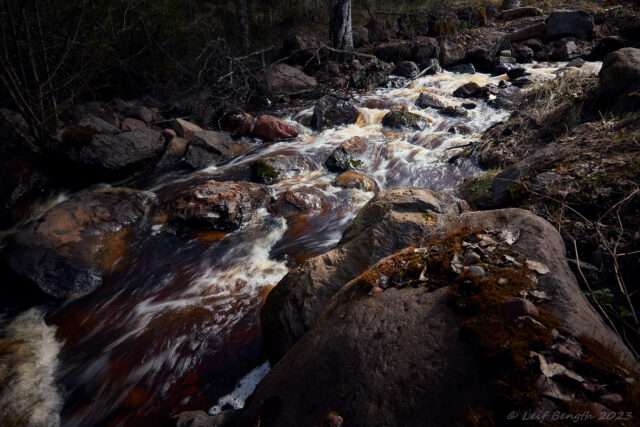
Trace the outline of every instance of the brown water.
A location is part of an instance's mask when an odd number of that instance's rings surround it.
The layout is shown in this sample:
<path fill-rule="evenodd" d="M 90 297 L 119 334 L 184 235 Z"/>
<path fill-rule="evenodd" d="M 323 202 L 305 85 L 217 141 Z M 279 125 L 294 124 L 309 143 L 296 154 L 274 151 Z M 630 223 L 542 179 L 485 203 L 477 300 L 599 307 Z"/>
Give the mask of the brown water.
<path fill-rule="evenodd" d="M 464 118 L 443 118 L 432 110 L 418 110 L 413 103 L 422 91 L 428 91 L 452 106 L 463 102 L 450 96 L 454 89 L 472 79 L 482 85 L 505 77 L 443 73 L 414 81 L 407 89 L 380 89 L 365 95 L 354 94 L 360 108 L 358 123 L 317 133 L 301 124 L 312 115 L 312 108 L 278 112 L 283 118 L 296 123 L 302 132 L 297 140 L 258 146 L 255 151 L 224 166 L 188 174 L 169 174 L 146 184 L 143 189 L 162 196 L 213 177 L 221 177 L 266 154 L 303 155 L 314 163 L 317 170 L 291 174 L 273 187 L 274 195 L 287 190 L 309 187 L 322 193 L 326 208 L 321 214 L 305 216 L 289 223 L 262 210 L 240 230 L 227 234 L 214 232 L 177 236 L 158 226 L 147 236 L 132 243 L 127 255 L 114 261 L 115 271 L 105 281 L 103 286 L 88 296 L 54 306 L 34 308 L 5 324 L 0 345 L 14 338 L 23 340 L 14 356 L 20 387 L 4 391 L 0 403 L 14 403 L 10 410 L 21 414 L 31 425 L 158 425 L 176 411 L 212 408 L 221 397 L 233 391 L 240 378 L 257 367 L 261 367 L 241 384 L 240 391 L 222 400 L 238 406 L 268 368 L 263 353 L 258 313 L 267 293 L 295 262 L 323 252 L 335 245 L 346 227 L 374 193 L 343 189 L 332 185 L 336 175 L 323 168 L 323 162 L 340 143 L 356 136 L 368 141 L 367 161 L 358 169 L 375 178 L 382 189 L 400 186 L 413 186 L 453 192 L 464 177 L 480 172 L 471 160 L 456 166 L 446 161 L 491 125 L 506 118 L 507 112 L 494 110 L 481 103 Z M 395 133 L 383 129 L 379 123 L 390 108 L 404 108 L 425 116 L 430 123 L 423 132 Z M 469 126 L 469 135 L 450 134 L 447 130 L 460 122 Z M 553 77 L 552 68 L 534 70 L 540 79 Z"/>

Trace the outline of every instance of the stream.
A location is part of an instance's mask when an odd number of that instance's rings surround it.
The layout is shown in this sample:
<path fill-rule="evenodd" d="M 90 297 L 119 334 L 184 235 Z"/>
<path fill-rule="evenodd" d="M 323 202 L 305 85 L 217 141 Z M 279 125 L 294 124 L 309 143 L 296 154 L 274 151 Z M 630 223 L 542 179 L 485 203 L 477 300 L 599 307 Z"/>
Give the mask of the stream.
<path fill-rule="evenodd" d="M 406 89 L 379 89 L 365 93 L 352 93 L 361 113 L 356 124 L 316 132 L 304 125 L 313 114 L 313 104 L 271 112 L 300 128 L 300 135 L 296 140 L 256 145 L 256 149 L 225 165 L 189 173 L 173 172 L 144 182 L 142 189 L 162 196 L 210 179 L 230 176 L 231 172 L 266 155 L 303 156 L 316 165 L 315 170 L 289 174 L 271 187 L 275 195 L 288 190 L 310 188 L 322 194 L 324 208 L 320 214 L 298 216 L 288 222 L 261 209 L 248 224 L 233 233 L 209 232 L 193 233 L 187 237 L 165 232 L 162 226 L 154 226 L 151 233 L 131 243 L 125 259 L 117 261 L 116 268 L 101 287 L 89 295 L 69 301 L 32 308 L 0 323 L 0 357 L 9 341 L 14 343 L 0 368 L 0 375 L 13 375 L 13 387 L 0 393 L 0 409 L 26 416 L 33 424 L 75 426 L 160 425 L 174 412 L 201 409 L 214 413 L 231 406 L 239 408 L 269 368 L 263 351 L 258 312 L 266 296 L 293 265 L 332 248 L 340 239 L 342 233 L 374 193 L 334 186 L 335 175 L 324 167 L 324 161 L 339 144 L 357 136 L 367 142 L 366 161 L 357 169 L 375 179 L 381 189 L 403 186 L 428 188 L 453 193 L 464 178 L 482 172 L 470 158 L 457 165 L 447 161 L 493 124 L 508 118 L 509 112 L 491 108 L 482 101 L 463 118 L 444 117 L 431 109 L 420 110 L 413 104 L 422 91 L 428 91 L 450 106 L 468 102 L 450 95 L 456 88 L 469 81 L 496 84 L 507 76 L 443 73 L 413 80 Z M 392 132 L 381 127 L 382 117 L 392 108 L 402 108 L 423 115 L 429 123 L 424 132 Z M 552 79 L 558 64 L 544 68 L 528 67 L 536 79 Z M 466 124 L 466 134 L 450 133 L 451 127 Z M 61 194 L 52 204 L 64 200 Z"/>

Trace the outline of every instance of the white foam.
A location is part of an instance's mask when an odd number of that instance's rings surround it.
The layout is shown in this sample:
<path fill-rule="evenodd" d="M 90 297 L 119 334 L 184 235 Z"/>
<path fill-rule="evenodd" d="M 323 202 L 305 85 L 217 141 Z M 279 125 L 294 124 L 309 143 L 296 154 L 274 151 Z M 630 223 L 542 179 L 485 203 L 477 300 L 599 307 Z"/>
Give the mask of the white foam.
<path fill-rule="evenodd" d="M 246 399 L 251 395 L 259 383 L 268 373 L 270 369 L 270 363 L 266 362 L 251 371 L 239 380 L 234 390 L 228 394 L 219 399 L 217 404 L 209 409 L 209 414 L 214 415 L 219 414 L 222 410 L 223 406 L 230 405 L 235 409 L 240 409 L 244 407 Z"/>
<path fill-rule="evenodd" d="M 35 307 L 19 315 L 12 321 L 1 328 L 0 349 L 0 417 L 0 425 L 60 426 L 60 412 L 62 405 L 62 399 L 54 381 L 58 362 L 58 356 L 63 344 L 55 339 L 56 328 L 45 323 L 42 312 Z"/>

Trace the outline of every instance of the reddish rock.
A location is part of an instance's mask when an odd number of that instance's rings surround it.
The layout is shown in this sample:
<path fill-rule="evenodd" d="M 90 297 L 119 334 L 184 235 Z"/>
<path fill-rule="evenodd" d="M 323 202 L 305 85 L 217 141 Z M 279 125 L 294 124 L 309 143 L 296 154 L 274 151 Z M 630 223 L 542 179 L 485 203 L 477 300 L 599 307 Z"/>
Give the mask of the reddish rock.
<path fill-rule="evenodd" d="M 610 393 L 603 395 L 600 397 L 600 401 L 604 403 L 616 405 L 622 403 L 623 399 L 621 395 L 616 393 Z"/>
<path fill-rule="evenodd" d="M 247 182 L 225 182 L 211 181 L 182 192 L 167 202 L 165 206 L 169 221 L 195 228 L 229 231 L 237 229 L 245 222 L 250 219 L 255 210 L 266 207 L 270 190 L 266 185 Z"/>
<path fill-rule="evenodd" d="M 366 191 L 378 191 L 378 185 L 374 179 L 362 173 L 353 171 L 348 171 L 343 173 L 336 177 L 335 184 L 340 187 L 351 189 L 351 188 L 355 188 Z"/>
<path fill-rule="evenodd" d="M 304 190 L 300 191 L 287 191 L 278 195 L 278 196 L 274 202 L 270 204 L 268 211 L 275 216 L 281 216 L 288 218 L 300 213 L 320 213 L 323 209 L 323 203 L 321 195 L 311 190 Z"/>
<path fill-rule="evenodd" d="M 527 300 L 522 298 L 511 298 L 503 304 L 502 309 L 503 314 L 508 318 L 513 319 L 523 316 L 528 316 L 536 319 L 539 318 L 539 313 L 537 309 L 534 304 Z"/>
<path fill-rule="evenodd" d="M 131 118 L 127 118 L 122 121 L 121 125 L 121 129 L 123 130 L 127 130 L 142 129 L 147 127 L 145 123 L 142 121 L 137 119 Z"/>
<path fill-rule="evenodd" d="M 267 140 L 275 140 L 295 138 L 299 134 L 297 129 L 293 126 L 284 122 L 276 117 L 269 115 L 261 115 L 256 121 L 253 132 L 254 136 Z"/>

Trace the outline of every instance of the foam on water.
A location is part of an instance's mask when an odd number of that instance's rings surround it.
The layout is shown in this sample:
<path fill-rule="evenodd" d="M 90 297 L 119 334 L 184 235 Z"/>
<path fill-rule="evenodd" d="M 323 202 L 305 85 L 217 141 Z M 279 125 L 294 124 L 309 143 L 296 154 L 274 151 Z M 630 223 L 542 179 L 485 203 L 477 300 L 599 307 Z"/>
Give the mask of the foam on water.
<path fill-rule="evenodd" d="M 234 390 L 228 394 L 219 399 L 217 404 L 209 409 L 209 415 L 215 415 L 219 414 L 224 406 L 230 405 L 235 409 L 239 409 L 243 408 L 246 400 L 256 388 L 258 384 L 268 373 L 270 369 L 269 362 L 265 362 L 251 371 L 239 380 Z"/>
<path fill-rule="evenodd" d="M 44 322 L 43 313 L 35 307 L 21 314 L 0 328 L 0 425 L 56 426 L 60 425 L 60 412 L 63 402 L 55 382 L 58 357 L 62 345 L 55 337 L 55 327 L 49 326 Z"/>

